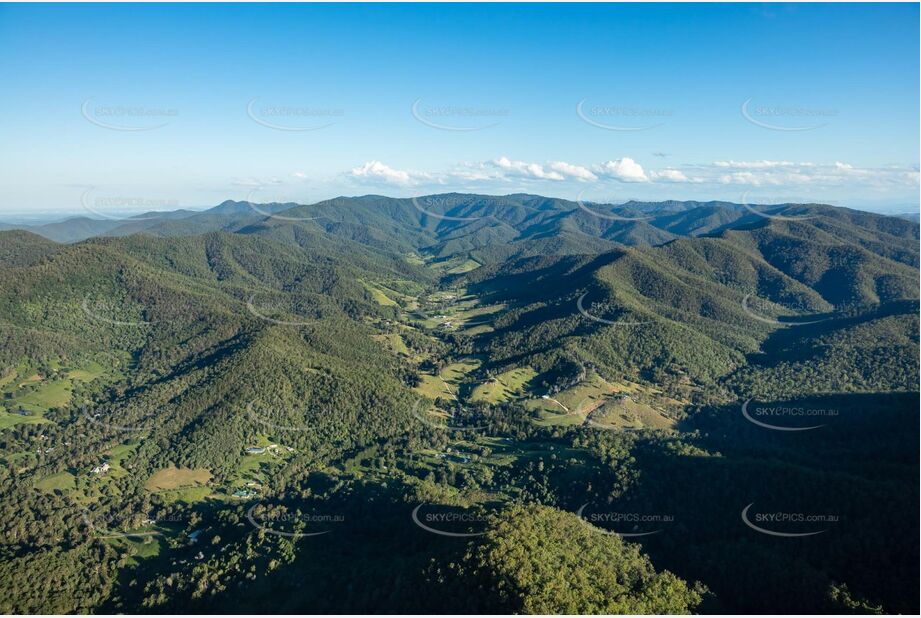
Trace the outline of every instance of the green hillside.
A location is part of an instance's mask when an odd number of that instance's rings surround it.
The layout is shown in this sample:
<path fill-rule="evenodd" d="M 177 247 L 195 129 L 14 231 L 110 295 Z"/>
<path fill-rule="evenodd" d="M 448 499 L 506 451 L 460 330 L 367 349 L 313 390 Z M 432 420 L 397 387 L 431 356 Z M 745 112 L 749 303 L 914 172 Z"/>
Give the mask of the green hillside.
<path fill-rule="evenodd" d="M 208 211 L 174 213 L 112 226 L 80 225 L 62 245 L 20 229 L 0 233 L 0 608 L 9 613 L 260 612 L 269 606 L 280 613 L 911 613 L 917 611 L 918 549 L 918 223 L 821 205 L 776 204 L 764 209 L 788 218 L 770 220 L 730 202 L 589 204 L 525 194 L 492 196 L 449 194 L 410 199 L 364 196 L 303 205 L 226 202 Z M 745 518 L 774 512 L 824 514 L 820 527 Z M 816 535 L 781 539 L 763 531 L 773 526 L 786 534 Z"/>

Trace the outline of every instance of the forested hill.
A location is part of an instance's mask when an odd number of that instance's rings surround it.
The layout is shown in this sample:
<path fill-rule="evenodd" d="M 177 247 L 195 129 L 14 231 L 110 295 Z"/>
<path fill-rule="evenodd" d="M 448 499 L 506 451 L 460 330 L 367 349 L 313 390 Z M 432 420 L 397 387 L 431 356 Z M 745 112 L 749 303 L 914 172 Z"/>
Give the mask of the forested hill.
<path fill-rule="evenodd" d="M 158 213 L 121 221 L 92 219 L 0 233 L 0 605 L 5 612 L 257 611 L 272 602 L 285 612 L 558 613 L 824 612 L 917 612 L 919 226 L 916 222 L 816 204 L 751 205 L 714 202 L 595 204 L 528 195 L 490 196 L 452 193 L 411 199 L 365 196 L 310 204 L 226 202 L 206 212 Z M 745 524 L 746 507 L 836 515 L 819 533 L 798 523 L 783 529 L 801 538 L 778 538 Z M 895 567 L 902 579 L 879 577 Z"/>
<path fill-rule="evenodd" d="M 766 215 L 787 221 L 807 220 L 833 233 L 835 228 L 857 242 L 867 229 L 872 236 L 878 234 L 901 239 L 898 244 L 917 237 L 918 224 L 904 219 L 821 205 L 791 204 L 736 204 L 728 202 L 631 202 L 615 205 L 520 194 L 497 196 L 451 193 L 400 199 L 381 196 L 340 197 L 309 205 L 228 201 L 205 211 L 184 210 L 146 213 L 126 219 L 79 217 L 56 223 L 19 227 L 59 242 L 74 242 L 94 236 L 124 236 L 137 233 L 166 236 L 194 235 L 214 231 L 292 235 L 292 229 L 321 229 L 335 236 L 346 236 L 366 242 L 381 243 L 390 251 L 405 246 L 424 247 L 444 257 L 489 246 L 557 238 L 565 239 L 556 253 L 592 252 L 614 243 L 630 245 L 657 245 L 682 236 L 701 236 L 766 221 Z"/>

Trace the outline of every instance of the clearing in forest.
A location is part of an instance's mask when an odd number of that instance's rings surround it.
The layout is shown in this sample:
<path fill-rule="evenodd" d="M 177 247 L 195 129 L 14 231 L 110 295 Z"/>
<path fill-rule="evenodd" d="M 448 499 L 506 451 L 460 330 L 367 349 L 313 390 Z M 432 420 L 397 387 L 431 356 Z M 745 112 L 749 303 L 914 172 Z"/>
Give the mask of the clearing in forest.
<path fill-rule="evenodd" d="M 207 469 L 196 469 L 169 467 L 160 470 L 153 474 L 145 484 L 145 488 L 152 492 L 175 489 L 182 487 L 204 485 L 210 482 L 212 475 Z"/>

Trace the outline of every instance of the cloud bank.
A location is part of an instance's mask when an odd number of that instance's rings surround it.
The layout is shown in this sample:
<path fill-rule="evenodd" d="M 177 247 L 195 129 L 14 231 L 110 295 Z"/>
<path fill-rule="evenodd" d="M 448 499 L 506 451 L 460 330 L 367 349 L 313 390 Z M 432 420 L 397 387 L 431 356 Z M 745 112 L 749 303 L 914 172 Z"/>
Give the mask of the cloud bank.
<path fill-rule="evenodd" d="M 502 155 L 494 160 L 470 163 L 460 163 L 449 169 L 437 172 L 397 169 L 377 160 L 369 161 L 352 169 L 348 175 L 350 179 L 361 184 L 404 187 L 427 186 L 449 186 L 464 182 L 501 186 L 508 183 L 636 183 L 677 185 L 684 184 L 721 186 L 760 187 L 839 187 L 854 183 L 877 188 L 919 186 L 919 172 L 917 167 L 896 166 L 865 168 L 839 161 L 827 163 L 760 160 L 747 161 L 721 160 L 703 164 L 688 164 L 647 170 L 633 158 L 626 156 L 592 164 L 581 164 L 564 161 L 538 162 L 517 160 Z"/>

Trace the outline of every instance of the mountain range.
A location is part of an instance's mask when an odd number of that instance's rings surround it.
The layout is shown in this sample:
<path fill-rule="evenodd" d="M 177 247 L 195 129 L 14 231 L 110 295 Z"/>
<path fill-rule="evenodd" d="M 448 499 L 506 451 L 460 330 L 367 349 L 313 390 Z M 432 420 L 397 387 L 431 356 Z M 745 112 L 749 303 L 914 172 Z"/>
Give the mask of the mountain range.
<path fill-rule="evenodd" d="M 0 606 L 6 611 L 238 611 L 286 594 L 288 611 L 330 610 L 329 590 L 340 592 L 338 611 L 642 612 L 917 611 L 917 459 L 918 398 L 919 228 L 918 222 L 818 204 L 761 205 L 678 201 L 601 204 L 522 194 L 491 196 L 452 193 L 414 198 L 342 197 L 313 204 L 226 202 L 202 212 L 149 213 L 125 220 L 76 219 L 0 232 L 0 437 L 3 582 Z M 848 514 L 841 524 L 814 544 L 783 545 L 745 525 L 738 513 L 758 500 L 784 508 Z M 583 528 L 586 504 L 679 514 L 679 523 L 652 537 L 612 536 L 602 520 Z M 412 525 L 413 507 L 426 504 L 480 513 L 455 544 Z M 311 544 L 310 528 L 265 515 L 264 525 L 250 525 L 264 507 L 267 513 L 341 513 L 349 532 Z M 751 400 L 780 409 L 837 411 L 827 430 L 813 430 L 798 413 L 757 424 L 745 420 Z M 905 579 L 881 582 L 875 570 L 879 564 L 899 565 Z M 747 554 L 762 566 L 758 592 L 742 567 Z M 885 529 L 868 525 L 883 500 Z M 710 497 L 694 516 L 694 493 Z"/>

